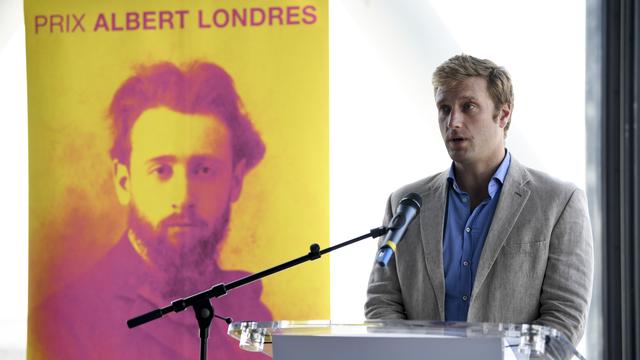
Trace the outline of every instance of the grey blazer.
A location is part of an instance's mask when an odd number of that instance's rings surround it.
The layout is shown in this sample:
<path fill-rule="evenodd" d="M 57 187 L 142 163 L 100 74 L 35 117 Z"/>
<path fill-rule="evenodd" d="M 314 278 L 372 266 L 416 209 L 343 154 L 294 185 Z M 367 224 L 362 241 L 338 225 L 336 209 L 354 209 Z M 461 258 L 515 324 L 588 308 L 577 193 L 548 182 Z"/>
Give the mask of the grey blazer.
<path fill-rule="evenodd" d="M 563 332 L 576 345 L 583 333 L 591 297 L 593 269 L 593 243 L 585 193 L 573 185 L 560 182 L 541 172 L 527 168 L 512 158 L 511 163 L 481 255 L 470 299 L 468 322 L 538 323 L 555 328 Z M 402 187 L 390 195 L 383 223 L 388 223 L 402 197 L 411 192 L 419 193 L 423 199 L 421 212 L 409 227 L 402 241 L 398 244 L 396 255 L 385 268 L 374 265 L 370 276 L 364 313 L 368 319 L 407 319 L 444 320 L 445 288 L 442 247 L 448 186 L 447 171 Z"/>

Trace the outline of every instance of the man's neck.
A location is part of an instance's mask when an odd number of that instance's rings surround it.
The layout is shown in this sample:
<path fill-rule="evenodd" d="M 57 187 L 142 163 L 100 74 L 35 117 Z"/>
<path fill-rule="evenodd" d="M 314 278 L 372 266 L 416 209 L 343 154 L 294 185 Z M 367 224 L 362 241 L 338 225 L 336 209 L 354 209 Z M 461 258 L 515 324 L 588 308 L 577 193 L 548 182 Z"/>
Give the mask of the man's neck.
<path fill-rule="evenodd" d="M 456 180 L 459 186 L 464 192 L 468 193 L 471 198 L 471 208 L 474 209 L 480 202 L 488 197 L 488 184 L 494 174 L 505 156 L 505 151 L 503 147 L 500 152 L 495 152 L 495 155 L 485 161 L 464 164 L 460 163 L 454 163 L 456 175 Z"/>

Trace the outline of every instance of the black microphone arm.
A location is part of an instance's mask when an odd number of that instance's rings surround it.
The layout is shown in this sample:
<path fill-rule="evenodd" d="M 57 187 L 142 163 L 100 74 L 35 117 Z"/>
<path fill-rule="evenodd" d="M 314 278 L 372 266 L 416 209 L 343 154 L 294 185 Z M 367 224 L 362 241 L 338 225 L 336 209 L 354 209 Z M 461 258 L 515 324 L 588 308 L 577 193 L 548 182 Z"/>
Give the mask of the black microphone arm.
<path fill-rule="evenodd" d="M 200 304 L 204 301 L 208 302 L 209 299 L 223 296 L 233 289 L 256 281 L 268 276 L 308 261 L 316 260 L 325 254 L 351 244 L 371 237 L 375 238 L 385 235 L 390 229 L 383 226 L 371 230 L 366 234 L 322 250 L 318 244 L 311 244 L 309 253 L 305 255 L 273 267 L 226 284 L 222 283 L 216 285 L 209 289 L 184 298 L 175 300 L 165 307 L 156 309 L 128 320 L 127 325 L 130 329 L 157 319 L 171 312 L 179 312 L 184 310 L 188 307 Z"/>

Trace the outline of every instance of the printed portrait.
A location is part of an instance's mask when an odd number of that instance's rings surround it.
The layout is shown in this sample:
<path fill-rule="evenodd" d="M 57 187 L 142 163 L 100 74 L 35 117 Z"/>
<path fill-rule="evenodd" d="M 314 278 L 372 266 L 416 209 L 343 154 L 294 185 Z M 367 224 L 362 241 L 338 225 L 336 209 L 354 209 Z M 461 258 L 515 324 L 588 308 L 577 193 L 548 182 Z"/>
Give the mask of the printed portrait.
<path fill-rule="evenodd" d="M 29 108 L 30 232 L 28 359 L 194 359 L 199 353 L 198 323 L 190 308 L 129 330 L 125 321 L 221 283 L 226 284 L 306 253 L 311 243 L 329 245 L 328 28 L 326 2 L 289 3 L 314 14 L 314 22 L 289 21 L 274 25 L 231 27 L 217 30 L 199 27 L 197 13 L 244 13 L 248 7 L 226 2 L 181 8 L 168 1 L 142 7 L 122 1 L 106 4 L 67 2 L 65 9 L 36 1 L 25 3 Z M 222 319 L 262 321 L 329 318 L 329 262 L 319 260 L 235 289 L 211 302 L 218 317 L 212 321 L 208 345 L 210 359 L 260 359 L 266 356 L 241 350 Z M 123 19 L 131 12 L 180 13 L 180 27 L 133 28 L 126 31 L 90 31 L 96 19 Z M 43 23 L 66 15 L 84 21 L 86 32 L 66 33 Z M 260 2 L 264 13 L 281 4 Z"/>

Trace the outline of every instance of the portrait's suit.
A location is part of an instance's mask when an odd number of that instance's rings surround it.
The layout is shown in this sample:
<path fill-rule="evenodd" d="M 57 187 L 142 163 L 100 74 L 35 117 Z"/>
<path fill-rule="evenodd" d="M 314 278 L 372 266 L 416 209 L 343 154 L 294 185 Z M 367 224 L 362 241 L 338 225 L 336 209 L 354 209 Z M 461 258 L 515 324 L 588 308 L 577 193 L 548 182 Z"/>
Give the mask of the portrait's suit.
<path fill-rule="evenodd" d="M 591 297 L 593 265 L 593 245 L 585 193 L 572 185 L 558 181 L 541 172 L 527 168 L 512 159 L 480 258 L 470 299 L 467 322 L 535 323 L 550 326 L 561 331 L 576 345 L 583 333 Z M 392 194 L 388 201 L 384 221 L 385 226 L 393 216 L 399 201 L 410 192 L 418 193 L 422 198 L 422 206 L 419 216 L 411 223 L 402 241 L 398 244 L 396 254 L 386 267 L 374 266 L 370 276 L 365 312 L 367 319 L 408 319 L 445 320 L 445 283 L 443 267 L 443 238 L 448 188 L 447 171 L 402 187 Z"/>
<path fill-rule="evenodd" d="M 31 352 L 30 358 L 75 360 L 98 359 L 131 360 L 181 360 L 198 359 L 200 350 L 198 325 L 193 311 L 190 307 L 179 313 L 170 313 L 161 318 L 133 329 L 127 329 L 126 320 L 155 309 L 166 306 L 176 298 L 167 298 L 158 292 L 149 267 L 134 249 L 126 235 L 88 271 L 78 279 L 47 298 L 30 312 L 32 336 L 28 339 L 36 344 L 46 344 L 42 348 Z M 263 321 L 272 319 L 270 311 L 261 301 L 262 286 L 259 281 L 234 290 L 221 298 L 211 300 L 217 315 L 233 317 L 234 321 L 252 320 Z M 255 360 L 268 359 L 266 355 L 240 350 L 238 342 L 227 335 L 227 324 L 215 318 L 211 324 L 208 347 L 209 358 L 219 360 Z M 204 290 L 218 283 L 227 283 L 249 275 L 247 272 L 223 270 L 216 266 L 215 277 L 197 279 L 202 284 L 199 289 Z"/>

